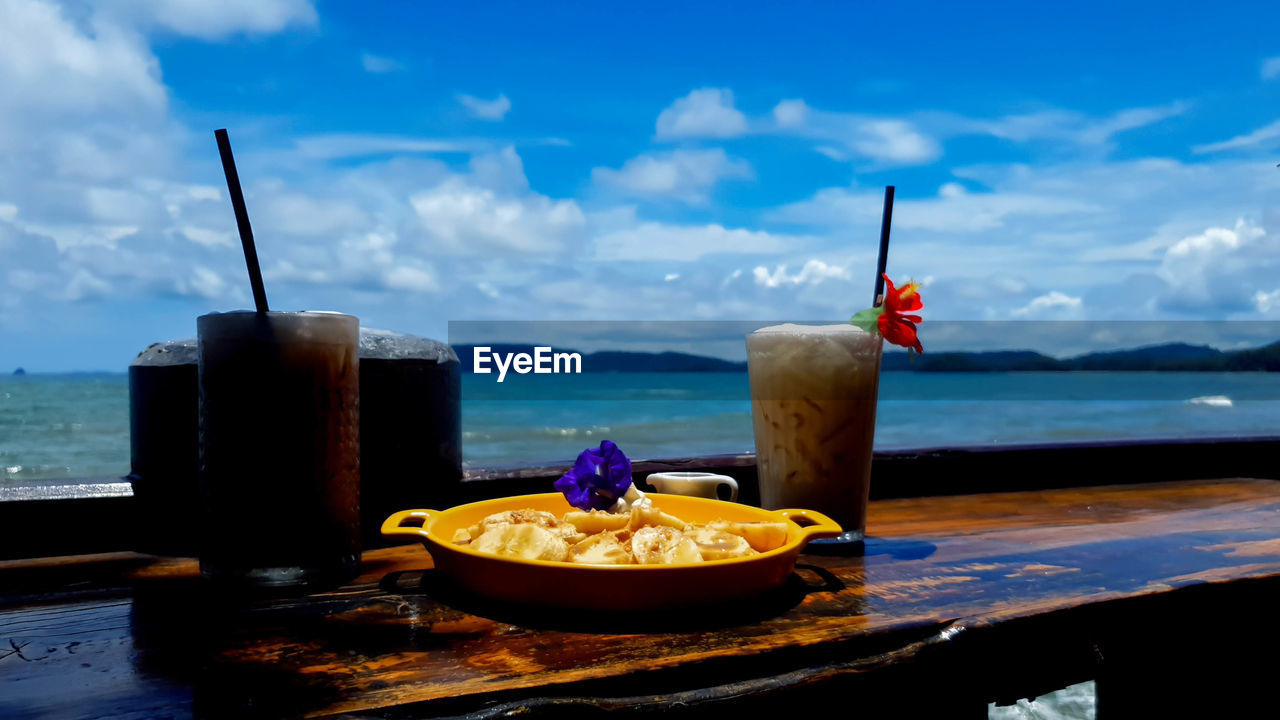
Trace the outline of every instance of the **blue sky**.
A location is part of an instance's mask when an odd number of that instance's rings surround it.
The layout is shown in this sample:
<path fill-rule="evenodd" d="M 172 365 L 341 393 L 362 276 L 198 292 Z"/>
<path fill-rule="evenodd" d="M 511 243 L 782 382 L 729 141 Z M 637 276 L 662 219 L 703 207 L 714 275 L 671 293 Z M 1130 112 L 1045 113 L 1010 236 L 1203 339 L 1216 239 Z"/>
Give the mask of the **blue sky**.
<path fill-rule="evenodd" d="M 896 3 L 635 3 L 346 3 L 300 0 L 75 0 L 0 0 L 0 370 L 122 369 L 148 342 L 194 335 L 195 315 L 252 305 L 211 130 L 229 127 L 274 309 L 343 309 L 371 326 L 444 338 L 449 320 L 658 320 L 843 319 L 869 302 L 882 187 L 899 188 L 889 274 L 925 282 L 926 317 L 936 320 L 1280 320 L 1280 13 L 1273 3 L 1216 3 L 1211 14 L 1162 3 Z"/>

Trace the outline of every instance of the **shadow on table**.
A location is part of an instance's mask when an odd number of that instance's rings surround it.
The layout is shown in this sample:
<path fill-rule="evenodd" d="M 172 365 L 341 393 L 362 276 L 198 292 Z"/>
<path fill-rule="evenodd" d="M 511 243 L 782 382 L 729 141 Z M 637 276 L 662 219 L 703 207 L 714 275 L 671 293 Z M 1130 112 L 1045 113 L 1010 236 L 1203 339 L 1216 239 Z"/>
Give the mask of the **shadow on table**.
<path fill-rule="evenodd" d="M 855 593 L 841 592 L 861 578 L 861 558 L 852 558 L 835 571 L 801 560 L 783 585 L 759 596 L 711 606 L 662 611 L 614 613 L 543 609 L 500 602 L 474 595 L 434 570 L 392 571 L 381 577 L 378 587 L 346 588 L 304 596 L 271 598 L 220 594 L 198 581 L 167 583 L 161 592 L 138 591 L 131 604 L 125 641 L 134 680 L 166 696 L 165 705 L 201 717 L 279 717 L 325 711 L 349 695 L 376 690 L 386 680 L 378 668 L 418 667 L 435 662 L 433 672 L 450 672 L 449 659 L 480 646 L 513 648 L 512 652 L 541 653 L 536 636 L 538 630 L 615 634 L 705 633 L 747 627 L 787 614 L 803 603 L 811 606 L 820 594 L 840 615 L 862 613 L 864 599 Z M 353 677 L 353 666 L 369 670 L 368 676 Z M 510 635 L 509 624 L 533 632 Z"/>
<path fill-rule="evenodd" d="M 763 621 L 788 612 L 813 593 L 836 593 L 846 588 L 845 582 L 826 569 L 813 565 L 797 564 L 796 569 L 782 586 L 770 591 L 734 602 L 663 610 L 629 611 L 625 613 L 625 625 L 620 625 L 619 612 L 536 607 L 499 601 L 470 592 L 445 575 L 434 570 L 421 571 L 421 579 L 414 583 L 417 572 L 393 572 L 384 577 L 379 586 L 386 592 L 408 595 L 420 594 L 460 611 L 494 621 L 533 629 L 593 633 L 658 633 L 712 630 Z"/>
<path fill-rule="evenodd" d="M 850 543 L 829 542 L 812 542 L 804 548 L 804 554 L 828 557 L 842 557 L 851 558 L 887 555 L 895 560 L 916 560 L 928 557 L 936 551 L 937 547 L 931 543 L 916 540 L 885 538 L 869 536 L 864 540 Z"/>
<path fill-rule="evenodd" d="M 873 537 L 868 537 L 865 541 L 863 556 L 868 557 L 880 555 L 887 555 L 894 560 L 919 560 L 929 557 L 937 550 L 937 546 L 932 543 L 916 540 Z"/>

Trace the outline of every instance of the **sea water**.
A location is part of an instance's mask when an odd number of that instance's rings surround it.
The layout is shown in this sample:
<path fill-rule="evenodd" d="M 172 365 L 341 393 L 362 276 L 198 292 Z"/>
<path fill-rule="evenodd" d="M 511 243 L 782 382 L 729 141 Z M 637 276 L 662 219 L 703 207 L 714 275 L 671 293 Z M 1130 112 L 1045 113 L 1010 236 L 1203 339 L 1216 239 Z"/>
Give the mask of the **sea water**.
<path fill-rule="evenodd" d="M 1280 434 L 1280 373 L 929 373 L 887 372 L 881 378 L 874 445 L 879 449 L 939 446 Z M 666 458 L 754 452 L 747 373 L 611 373 L 607 374 L 511 376 L 499 386 L 491 376 L 462 375 L 463 455 L 468 467 L 569 463 L 583 449 L 607 438 L 619 443 L 632 458 Z M 128 391 L 127 374 L 0 375 L 0 488 L 40 479 L 121 477 L 129 472 Z"/>

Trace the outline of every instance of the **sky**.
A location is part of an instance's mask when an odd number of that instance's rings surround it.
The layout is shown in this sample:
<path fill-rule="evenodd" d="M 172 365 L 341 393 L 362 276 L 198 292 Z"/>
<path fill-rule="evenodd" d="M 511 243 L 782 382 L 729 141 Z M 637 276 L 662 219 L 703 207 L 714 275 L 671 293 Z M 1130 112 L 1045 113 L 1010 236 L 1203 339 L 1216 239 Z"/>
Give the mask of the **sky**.
<path fill-rule="evenodd" d="M 889 275 L 923 283 L 926 352 L 930 320 L 1279 320 L 1280 306 L 1280 4 L 1218 2 L 1209 13 L 1191 3 L 545 3 L 327 2 L 323 0 L 0 0 L 0 371 L 122 370 L 150 342 L 194 336 L 196 315 L 253 305 L 212 130 L 229 129 L 273 310 L 330 309 L 356 314 L 364 325 L 445 339 L 450 320 L 843 320 L 870 303 L 884 185 L 897 186 Z"/>

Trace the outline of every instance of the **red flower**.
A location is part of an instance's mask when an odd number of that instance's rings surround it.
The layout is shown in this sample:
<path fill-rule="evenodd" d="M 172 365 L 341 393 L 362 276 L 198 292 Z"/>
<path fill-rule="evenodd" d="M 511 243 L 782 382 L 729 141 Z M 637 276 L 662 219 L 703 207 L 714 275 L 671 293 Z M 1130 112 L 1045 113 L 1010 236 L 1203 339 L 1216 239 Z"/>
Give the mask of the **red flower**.
<path fill-rule="evenodd" d="M 878 328 L 884 339 L 891 343 L 914 349 L 918 354 L 923 352 L 917 334 L 916 323 L 924 321 L 920 315 L 908 314 L 923 309 L 923 303 L 918 291 L 920 284 L 910 282 L 901 288 L 896 288 L 886 274 L 884 276 L 886 287 L 882 313 L 877 320 Z"/>

